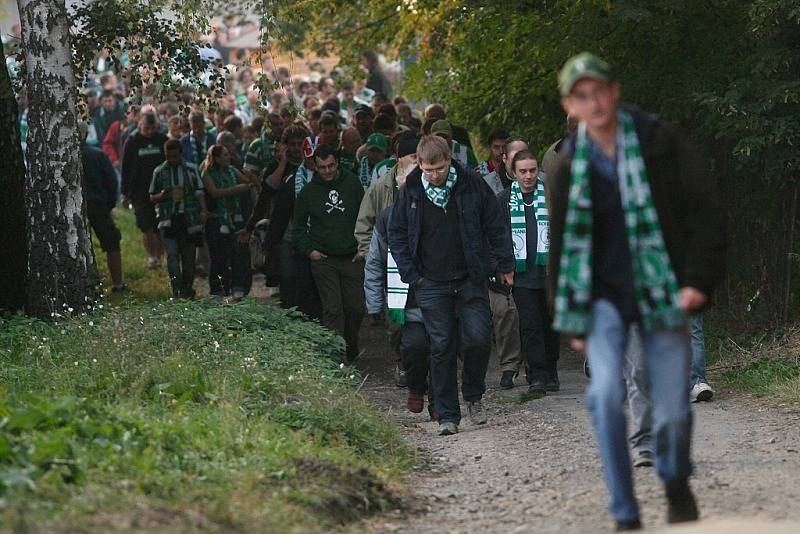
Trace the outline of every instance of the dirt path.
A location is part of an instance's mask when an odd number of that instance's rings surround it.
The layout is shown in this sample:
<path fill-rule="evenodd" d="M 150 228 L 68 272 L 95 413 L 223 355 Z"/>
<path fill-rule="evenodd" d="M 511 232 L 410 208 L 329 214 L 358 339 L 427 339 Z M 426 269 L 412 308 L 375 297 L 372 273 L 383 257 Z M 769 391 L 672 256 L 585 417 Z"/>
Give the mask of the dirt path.
<path fill-rule="evenodd" d="M 414 511 L 394 517 L 380 517 L 367 525 L 371 532 L 453 532 L 488 533 L 527 532 L 568 534 L 612 531 L 613 524 L 606 510 L 606 493 L 583 395 L 586 383 L 575 355 L 568 355 L 561 360 L 562 392 L 524 403 L 517 402 L 526 389 L 521 385 L 510 391 L 498 390 L 499 371 L 495 361 L 490 366 L 485 404 L 491 418 L 487 426 L 475 427 L 465 419 L 457 437 L 438 437 L 436 424 L 428 421 L 427 414 L 412 414 L 405 409 L 406 391 L 393 385 L 391 354 L 380 327 L 364 327 L 366 353 L 358 366 L 367 374 L 364 393 L 398 422 L 409 442 L 420 450 L 420 465 L 412 477 Z M 704 521 L 688 528 L 670 530 L 676 532 L 715 532 L 800 533 L 800 410 L 787 407 L 768 407 L 757 400 L 719 392 L 713 402 L 696 405 L 693 449 L 695 472 L 693 483 Z M 651 530 L 663 529 L 666 506 L 660 484 L 652 468 L 636 469 L 636 485 L 645 524 Z"/>

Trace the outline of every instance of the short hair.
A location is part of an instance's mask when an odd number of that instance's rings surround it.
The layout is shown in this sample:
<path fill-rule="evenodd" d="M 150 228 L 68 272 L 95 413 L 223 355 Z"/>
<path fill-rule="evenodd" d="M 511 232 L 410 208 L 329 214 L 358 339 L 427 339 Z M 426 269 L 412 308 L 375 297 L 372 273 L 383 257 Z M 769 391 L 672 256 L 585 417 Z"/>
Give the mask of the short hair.
<path fill-rule="evenodd" d="M 383 114 L 378 114 L 375 118 L 373 124 L 373 129 L 377 131 L 394 131 L 396 127 L 396 123 L 394 119 L 390 116 Z"/>
<path fill-rule="evenodd" d="M 179 115 L 171 115 L 168 121 L 168 124 L 171 125 L 174 123 L 181 124 L 183 120 L 183 117 Z"/>
<path fill-rule="evenodd" d="M 324 144 L 320 144 L 315 151 L 314 155 L 315 159 L 320 159 L 324 160 L 332 156 L 334 156 L 337 162 L 339 161 L 338 151 Z"/>
<path fill-rule="evenodd" d="M 354 90 L 354 85 L 352 80 L 343 80 L 341 83 L 341 88 L 343 91 L 346 90 Z"/>
<path fill-rule="evenodd" d="M 438 136 L 430 135 L 426 135 L 421 138 L 417 148 L 417 156 L 420 162 L 431 163 L 441 161 L 448 161 L 452 158 L 450 147 L 446 140 Z"/>
<path fill-rule="evenodd" d="M 224 125 L 224 120 L 228 117 L 235 114 L 234 113 L 234 112 L 228 109 L 223 109 L 221 108 L 216 110 L 216 114 L 218 118 L 222 119 Z"/>
<path fill-rule="evenodd" d="M 508 138 L 507 138 L 504 144 L 503 145 L 503 154 L 507 154 L 509 149 L 510 145 L 517 142 L 521 142 L 526 144 L 527 145 L 528 145 L 527 141 L 518 136 L 512 136 Z"/>
<path fill-rule="evenodd" d="M 189 118 L 189 122 L 192 123 L 198 123 L 200 122 L 205 123 L 205 114 L 201 111 L 194 111 L 190 113 Z"/>
<path fill-rule="evenodd" d="M 257 133 L 259 133 L 263 130 L 265 120 L 263 116 L 258 116 L 253 119 L 251 123 L 251 127 L 254 128 Z"/>
<path fill-rule="evenodd" d="M 322 110 L 319 108 L 315 108 L 309 112 L 309 119 L 320 119 L 322 114 Z"/>
<path fill-rule="evenodd" d="M 339 129 L 339 121 L 335 118 L 331 116 L 327 115 L 326 116 L 322 116 L 319 122 L 319 126 L 320 130 L 323 126 L 333 126 Z"/>
<path fill-rule="evenodd" d="M 427 106 L 425 110 L 425 119 L 431 118 L 442 119 L 446 119 L 446 113 L 444 107 L 440 104 L 434 103 Z"/>
<path fill-rule="evenodd" d="M 373 97 L 373 103 L 375 99 L 376 100 L 381 100 L 385 102 L 388 102 L 388 98 L 386 94 L 382 93 L 375 93 Z"/>
<path fill-rule="evenodd" d="M 370 49 L 369 49 L 362 51 L 362 57 L 364 57 L 371 65 L 375 65 L 378 63 L 378 59 L 379 59 L 377 54 L 374 50 Z"/>
<path fill-rule="evenodd" d="M 504 141 L 510 137 L 510 133 L 506 129 L 502 128 L 495 128 L 490 131 L 488 138 L 488 145 L 490 145 L 496 140 L 502 140 Z"/>
<path fill-rule="evenodd" d="M 234 134 L 230 131 L 225 130 L 221 132 L 217 135 L 216 142 L 218 144 L 226 145 L 227 144 L 236 144 L 236 138 Z"/>
<path fill-rule="evenodd" d="M 243 122 L 242 119 L 234 114 L 225 118 L 223 122 L 223 128 L 228 131 L 231 132 L 238 128 L 243 126 Z"/>
<path fill-rule="evenodd" d="M 109 89 L 105 89 L 101 92 L 100 97 L 102 99 L 108 97 L 112 97 L 116 98 L 116 95 L 113 90 Z"/>
<path fill-rule="evenodd" d="M 532 160 L 536 161 L 538 166 L 538 159 L 534 152 L 528 149 L 524 149 L 516 153 L 511 163 L 511 167 L 512 171 L 515 170 L 516 165 L 518 161 L 527 160 Z"/>
<path fill-rule="evenodd" d="M 402 96 L 398 95 L 393 98 L 392 103 L 396 106 L 407 103 L 407 100 Z"/>
<path fill-rule="evenodd" d="M 394 118 L 398 117 L 397 116 L 397 112 L 393 104 L 389 103 L 381 105 L 378 110 L 378 114 L 384 114 Z"/>
<path fill-rule="evenodd" d="M 180 141 L 176 139 L 170 139 L 163 144 L 164 153 L 174 150 L 182 151 L 182 146 Z"/>
<path fill-rule="evenodd" d="M 285 143 L 291 140 L 300 139 L 304 139 L 310 135 L 307 130 L 301 126 L 295 125 L 291 125 L 284 130 L 281 138 L 281 142 Z"/>
<path fill-rule="evenodd" d="M 339 113 L 340 109 L 340 105 L 339 101 L 336 97 L 332 97 L 325 100 L 321 107 L 323 111 L 331 111 L 335 113 Z"/>
<path fill-rule="evenodd" d="M 158 120 L 156 114 L 151 112 L 145 112 L 140 115 L 140 121 L 151 126 L 157 126 Z"/>

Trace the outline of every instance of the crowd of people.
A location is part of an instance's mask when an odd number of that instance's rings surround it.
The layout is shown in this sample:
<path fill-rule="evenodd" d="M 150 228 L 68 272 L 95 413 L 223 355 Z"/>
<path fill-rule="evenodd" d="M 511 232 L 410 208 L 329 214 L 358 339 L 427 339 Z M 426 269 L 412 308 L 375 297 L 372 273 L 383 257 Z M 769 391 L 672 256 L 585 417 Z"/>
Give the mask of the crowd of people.
<path fill-rule="evenodd" d="M 714 393 L 706 380 L 702 312 L 723 270 L 724 232 L 714 190 L 694 149 L 666 121 L 620 101 L 620 87 L 607 63 L 588 53 L 574 57 L 561 69 L 558 84 L 567 121 L 564 136 L 542 152 L 498 125 L 484 141 L 489 159 L 478 161 L 467 129 L 450 121 L 442 104 L 430 104 L 420 113 L 393 90 L 369 51 L 363 61 L 370 73 L 366 84 L 323 76 L 318 81 L 295 80 L 282 68 L 273 73 L 280 88 L 264 100 L 253 86 L 253 73 L 244 68 L 211 113 L 186 94 L 138 105 L 126 104 L 114 74 L 103 74 L 85 133 L 84 160 L 89 220 L 108 259 L 113 291 L 127 291 L 121 270 L 120 235 L 111 216 L 120 188 L 123 205 L 132 207 L 152 269 L 159 269 L 164 255 L 174 298 L 192 298 L 204 275 L 211 295 L 239 299 L 249 294 L 253 281 L 252 242 L 264 250 L 266 283 L 277 288 L 281 306 L 298 309 L 344 337 L 343 363 L 352 364 L 360 357 L 359 333 L 366 314 L 374 324 L 388 323 L 398 386 L 408 387 L 407 409 L 418 414 L 426 408 L 444 436 L 457 433 L 462 418 L 458 379 L 461 367 L 461 393 L 472 424 L 487 424 L 489 414 L 483 405 L 488 365 L 495 359 L 501 368 L 500 389 L 512 389 L 521 372 L 533 399 L 560 391 L 558 364 L 562 337 L 586 357 L 589 404 L 618 531 L 641 528 L 630 468 L 654 465 L 665 485 L 671 523 L 697 519 L 698 511 L 690 486 L 691 402 L 710 400 Z M 633 434 L 626 438 L 625 399 L 633 416 Z"/>

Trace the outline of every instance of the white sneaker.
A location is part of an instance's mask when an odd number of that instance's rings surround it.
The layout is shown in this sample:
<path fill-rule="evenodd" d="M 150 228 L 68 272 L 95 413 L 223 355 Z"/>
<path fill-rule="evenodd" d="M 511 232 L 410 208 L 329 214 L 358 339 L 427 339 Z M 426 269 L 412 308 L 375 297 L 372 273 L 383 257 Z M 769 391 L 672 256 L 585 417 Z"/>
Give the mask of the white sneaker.
<path fill-rule="evenodd" d="M 709 401 L 713 398 L 714 391 L 707 383 L 703 382 L 699 382 L 693 386 L 690 392 L 690 399 L 692 403 L 700 402 Z"/>

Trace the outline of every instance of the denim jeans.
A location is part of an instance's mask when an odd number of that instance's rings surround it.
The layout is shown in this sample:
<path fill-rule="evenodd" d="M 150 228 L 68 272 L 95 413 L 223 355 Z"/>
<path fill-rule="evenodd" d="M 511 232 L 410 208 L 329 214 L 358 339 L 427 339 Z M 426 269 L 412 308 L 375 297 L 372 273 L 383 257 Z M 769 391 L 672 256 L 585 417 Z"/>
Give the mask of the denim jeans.
<path fill-rule="evenodd" d="M 462 393 L 467 402 L 480 400 L 485 392 L 485 380 L 491 348 L 492 324 L 486 283 L 477 284 L 467 279 L 450 282 L 437 282 L 422 278 L 415 286 L 417 302 L 422 312 L 431 345 L 431 378 L 436 410 L 440 417 L 440 422 L 460 423 L 461 415 L 458 393 L 458 365 L 457 350 L 461 353 L 463 360 Z"/>
<path fill-rule="evenodd" d="M 410 391 L 423 392 L 428 391 L 428 377 L 430 366 L 430 344 L 425 325 L 419 322 L 406 321 L 400 329 L 400 344 L 399 349 L 407 379 L 407 386 Z"/>
<path fill-rule="evenodd" d="M 706 358 L 704 328 L 704 317 L 702 311 L 691 315 L 689 328 L 691 337 L 692 360 L 691 371 L 691 387 L 700 382 L 707 383 L 705 363 Z"/>
<path fill-rule="evenodd" d="M 635 456 L 645 452 L 654 453 L 654 448 L 651 430 L 652 422 L 648 381 L 641 338 L 638 325 L 632 325 L 630 330 L 628 346 L 626 352 L 626 362 L 624 373 L 627 389 L 627 399 L 632 421 L 632 431 L 628 439 Z"/>
<path fill-rule="evenodd" d="M 587 338 L 587 356 L 592 373 L 587 395 L 587 404 L 591 413 L 607 486 L 610 494 L 609 508 L 616 521 L 629 521 L 639 517 L 638 505 L 633 492 L 632 468 L 626 440 L 626 423 L 623 405 L 625 394 L 623 375 L 625 352 L 629 337 L 630 325 L 624 322 L 615 306 L 607 300 L 597 299 L 592 306 L 592 323 Z M 687 479 L 691 473 L 690 447 L 692 419 L 687 392 L 690 360 L 688 332 L 684 329 L 641 332 L 652 403 L 653 434 L 655 439 L 656 469 L 663 482 Z"/>

